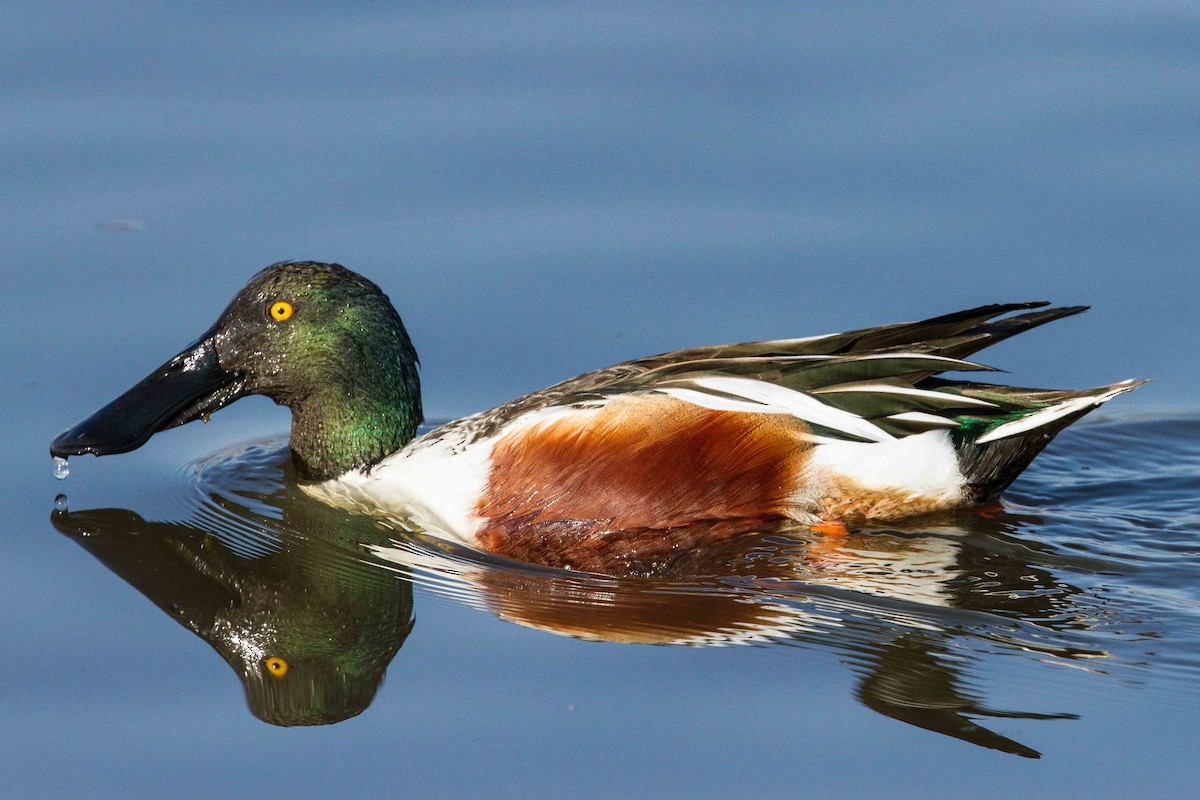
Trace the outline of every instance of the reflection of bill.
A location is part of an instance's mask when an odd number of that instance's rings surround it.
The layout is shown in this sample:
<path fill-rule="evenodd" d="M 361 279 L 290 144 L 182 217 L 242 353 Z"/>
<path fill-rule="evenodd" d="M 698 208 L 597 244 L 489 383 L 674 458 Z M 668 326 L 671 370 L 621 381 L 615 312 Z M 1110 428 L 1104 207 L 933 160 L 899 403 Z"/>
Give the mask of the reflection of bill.
<path fill-rule="evenodd" d="M 1079 590 L 1056 580 L 1048 568 L 1028 562 L 1039 554 L 1011 535 L 1020 519 L 956 515 L 940 527 L 831 533 L 765 531 L 702 550 L 683 553 L 635 577 L 608 577 L 535 567 L 492 557 L 313 503 L 294 490 L 282 451 L 255 447 L 203 465 L 200 478 L 206 491 L 191 523 L 149 522 L 130 511 L 112 509 L 53 514 L 54 524 L 221 654 L 243 681 L 252 712 L 272 724 L 305 725 L 335 722 L 361 712 L 371 702 L 386 668 L 412 629 L 411 580 L 522 625 L 584 639 L 632 643 L 715 645 L 779 641 L 837 649 L 861 677 L 856 694 L 863 704 L 892 718 L 983 746 L 1030 757 L 1038 753 L 975 723 L 981 717 L 1039 719 L 1068 716 L 989 711 L 970 684 L 978 660 L 963 643 L 985 643 L 988 650 L 1060 661 L 1104 655 L 1055 646 L 1055 627 L 1087 627 L 1088 621 L 1077 608 Z"/>

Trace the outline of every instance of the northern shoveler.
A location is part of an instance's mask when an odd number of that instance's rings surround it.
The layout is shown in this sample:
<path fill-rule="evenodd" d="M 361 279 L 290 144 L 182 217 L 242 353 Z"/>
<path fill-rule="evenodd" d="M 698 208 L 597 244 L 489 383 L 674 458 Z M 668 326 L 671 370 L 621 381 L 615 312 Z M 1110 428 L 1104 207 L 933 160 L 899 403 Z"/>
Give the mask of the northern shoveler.
<path fill-rule="evenodd" d="M 202 337 L 103 409 L 52 441 L 52 455 L 111 454 L 136 449 L 156 432 L 207 416 L 244 395 L 264 394 L 292 410 L 291 451 L 308 492 L 327 502 L 376 515 L 405 517 L 432 533 L 501 555 L 551 565 L 589 570 L 634 553 L 646 558 L 694 547 L 771 523 L 820 524 L 859 520 L 886 520 L 993 501 L 1063 427 L 1140 382 L 1128 381 L 1083 391 L 1030 389 L 937 378 L 941 372 L 988 370 L 963 358 L 1017 333 L 1087 309 L 1082 306 L 1050 308 L 1043 302 L 990 305 L 922 320 L 815 337 L 703 347 L 651 356 L 588 373 L 415 437 L 422 417 L 417 354 L 391 301 L 373 282 L 337 264 L 284 261 L 256 274 Z"/>

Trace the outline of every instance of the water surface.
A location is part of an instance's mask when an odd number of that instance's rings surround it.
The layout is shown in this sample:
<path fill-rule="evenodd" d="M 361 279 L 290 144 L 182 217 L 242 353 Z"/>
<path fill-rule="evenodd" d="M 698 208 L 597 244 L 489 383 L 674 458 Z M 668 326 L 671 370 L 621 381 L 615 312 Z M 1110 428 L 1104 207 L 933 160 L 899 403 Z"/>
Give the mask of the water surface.
<path fill-rule="evenodd" d="M 1045 759 L 1052 774 L 1075 774 L 1080 748 L 1122 739 L 1149 725 L 1187 726 L 1187 709 L 1200 699 L 1200 514 L 1191 506 L 1200 489 L 1200 421 L 1194 417 L 1127 417 L 1070 428 L 1015 486 L 1001 507 L 921 518 L 901 526 L 856 528 L 843 535 L 773 530 L 684 556 L 648 575 L 609 577 L 542 568 L 490 557 L 406 530 L 405 524 L 360 517 L 323 506 L 298 491 L 283 440 L 250 441 L 179 466 L 169 474 L 171 512 L 77 507 L 51 513 L 54 528 L 97 560 L 87 570 L 105 593 L 132 586 L 121 608 L 154 606 L 174 622 L 143 658 L 175 665 L 167 685 L 184 706 L 171 715 L 186 730 L 197 723 L 186 710 L 195 671 L 212 672 L 215 659 L 193 645 L 187 628 L 215 650 L 238 678 L 224 682 L 220 714 L 284 726 L 341 724 L 361 713 L 373 728 L 412 738 L 401 709 L 429 704 L 429 697 L 407 679 L 415 664 L 447 666 L 442 692 L 458 693 L 464 665 L 470 683 L 496 680 L 527 697 L 517 705 L 559 703 L 554 721 L 514 732 L 508 698 L 454 697 L 439 713 L 501 728 L 528 743 L 545 740 L 551 754 L 576 748 L 578 736 L 648 746 L 698 713 L 715 713 L 700 752 L 734 736 L 743 752 L 749 725 L 789 735 L 771 750 L 799 761 L 811 759 L 812 741 L 851 736 L 892 751 L 948 751 L 968 764 L 980 758 Z M 611 681 L 608 662 L 617 662 L 629 681 L 616 696 L 641 696 L 649 716 L 632 725 L 628 709 L 614 714 L 583 686 Z M 93 668 L 117 681 L 117 657 L 95 652 Z M 522 643 L 496 660 L 486 641 L 496 636 Z M 102 631 L 121 628 L 125 610 L 92 620 Z M 733 647 L 716 673 L 702 650 Z M 542 660 L 547 649 L 570 654 L 548 672 Z M 758 754 L 771 737 L 754 730 L 748 736 Z"/>

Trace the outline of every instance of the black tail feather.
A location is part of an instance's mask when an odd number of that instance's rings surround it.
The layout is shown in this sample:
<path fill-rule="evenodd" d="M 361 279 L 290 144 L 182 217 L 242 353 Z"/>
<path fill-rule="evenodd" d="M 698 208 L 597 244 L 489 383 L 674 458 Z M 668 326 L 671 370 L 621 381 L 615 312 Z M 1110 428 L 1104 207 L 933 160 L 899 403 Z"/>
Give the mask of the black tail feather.
<path fill-rule="evenodd" d="M 1011 337 L 1050 322 L 1067 317 L 1076 315 L 1088 310 L 1090 306 L 1067 306 L 1047 309 L 986 322 L 977 325 L 964 332 L 962 336 L 971 338 L 960 344 L 953 344 L 937 354 L 957 358 L 964 358 L 978 351 Z"/>
<path fill-rule="evenodd" d="M 1113 397 L 1140 385 L 1145 381 L 1129 381 L 1086 391 L 1058 391 L 1026 390 L 1013 387 L 992 387 L 982 384 L 963 385 L 965 395 L 973 395 L 1002 390 L 1013 403 L 1020 397 L 1027 403 L 1030 415 L 1053 408 L 1060 403 L 1069 404 L 1084 400 L 1090 401 L 1057 417 L 1050 417 L 1030 429 L 980 443 L 984 431 L 980 426 L 967 424 L 951 432 L 961 471 L 965 477 L 972 502 L 985 503 L 996 499 L 1049 443 L 1060 432 Z"/>
<path fill-rule="evenodd" d="M 966 487 L 972 503 L 980 504 L 995 501 L 1032 461 L 1050 442 L 1057 433 L 1090 411 L 1094 407 L 1090 407 L 1056 421 L 1053 425 L 1034 429 L 1024 433 L 980 445 L 952 433 L 961 471 L 967 480 Z"/>

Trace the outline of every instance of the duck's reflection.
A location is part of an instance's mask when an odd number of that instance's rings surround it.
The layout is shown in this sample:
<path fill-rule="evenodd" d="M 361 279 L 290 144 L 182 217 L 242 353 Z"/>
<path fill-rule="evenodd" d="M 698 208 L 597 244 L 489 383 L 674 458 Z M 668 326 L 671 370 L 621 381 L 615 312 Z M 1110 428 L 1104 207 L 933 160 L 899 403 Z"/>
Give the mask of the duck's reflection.
<path fill-rule="evenodd" d="M 973 718 L 1076 719 L 1073 714 L 1043 714 L 988 709 L 963 682 L 960 672 L 952 662 L 957 659 L 939 638 L 924 632 L 914 632 L 897 638 L 879 650 L 879 657 L 866 673 L 857 688 L 856 696 L 867 707 L 882 714 L 918 727 L 946 734 L 988 748 L 1032 758 L 1040 757 L 1039 752 L 982 726 Z"/>
<path fill-rule="evenodd" d="M 1071 716 L 989 710 L 972 684 L 977 659 L 961 641 L 986 642 L 992 651 L 1067 661 L 1104 654 L 1061 645 L 1053 632 L 1089 627 L 1088 615 L 1075 603 L 1079 590 L 1055 578 L 1053 555 L 1038 552 L 1012 534 L 1024 521 L 1008 513 L 995 518 L 964 516 L 913 531 L 878 530 L 825 535 L 763 532 L 647 568 L 651 575 L 608 577 L 574 574 L 497 561 L 328 509 L 298 492 L 279 448 L 251 446 L 202 464 L 196 482 L 201 491 L 191 522 L 152 522 L 121 508 L 53 513 L 54 524 L 175 619 L 209 643 L 241 677 L 252 712 L 273 725 L 309 725 L 336 722 L 359 713 L 372 701 L 384 673 L 413 627 L 412 580 L 488 609 L 515 623 L 581 638 L 638 643 L 707 644 L 782 641 L 837 649 L 860 676 L 857 695 L 862 704 L 895 719 L 989 748 L 1033 758 L 1039 753 L 978 724 L 984 718 L 1051 719 Z"/>
<path fill-rule="evenodd" d="M 266 722 L 283 726 L 332 724 L 361 713 L 372 702 L 387 667 L 413 628 L 412 583 L 355 558 L 364 533 L 379 530 L 373 526 L 344 526 L 344 516 L 313 503 L 288 509 L 282 521 L 262 512 L 268 507 L 239 505 L 215 494 L 191 523 L 149 522 L 130 510 L 114 509 L 53 513 L 54 524 L 179 623 L 201 637 L 220 654 L 242 680 L 251 712 Z M 248 499 L 261 499 L 252 482 L 246 487 Z"/>

